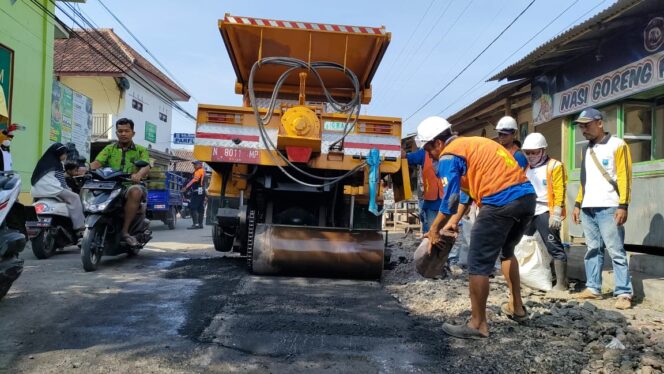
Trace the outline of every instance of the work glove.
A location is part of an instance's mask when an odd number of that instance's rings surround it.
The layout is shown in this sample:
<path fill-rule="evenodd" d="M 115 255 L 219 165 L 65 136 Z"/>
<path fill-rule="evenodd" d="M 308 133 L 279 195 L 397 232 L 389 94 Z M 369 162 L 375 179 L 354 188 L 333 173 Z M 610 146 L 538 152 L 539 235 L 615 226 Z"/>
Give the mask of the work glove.
<path fill-rule="evenodd" d="M 562 221 L 563 221 L 562 212 L 562 207 L 556 206 L 553 211 L 550 215 L 549 220 L 549 229 L 552 231 L 557 231 L 561 229 Z"/>

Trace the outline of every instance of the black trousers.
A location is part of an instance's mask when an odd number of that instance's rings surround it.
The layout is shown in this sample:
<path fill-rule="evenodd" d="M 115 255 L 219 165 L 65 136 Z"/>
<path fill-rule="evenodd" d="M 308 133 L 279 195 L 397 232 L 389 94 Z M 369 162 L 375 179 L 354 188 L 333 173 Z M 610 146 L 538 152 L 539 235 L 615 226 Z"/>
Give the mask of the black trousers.
<path fill-rule="evenodd" d="M 561 241 L 559 230 L 554 231 L 549 228 L 549 212 L 546 212 L 535 216 L 525 234 L 530 236 L 534 235 L 536 231 L 539 233 L 543 240 L 548 252 L 552 257 L 553 259 L 567 262 L 567 256 Z"/>
<path fill-rule="evenodd" d="M 201 195 L 193 193 L 190 200 L 189 205 L 193 223 L 195 225 L 203 225 L 204 214 L 205 208 L 205 195 Z"/>

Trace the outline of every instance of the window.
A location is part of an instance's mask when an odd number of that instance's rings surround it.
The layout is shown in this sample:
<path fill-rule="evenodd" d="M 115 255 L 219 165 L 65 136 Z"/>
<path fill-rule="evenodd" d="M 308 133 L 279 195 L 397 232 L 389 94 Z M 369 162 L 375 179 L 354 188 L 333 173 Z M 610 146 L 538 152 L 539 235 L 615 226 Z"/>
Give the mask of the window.
<path fill-rule="evenodd" d="M 143 103 L 135 99 L 132 99 L 132 108 L 138 111 L 142 112 L 143 110 Z"/>
<path fill-rule="evenodd" d="M 597 108 L 602 112 L 603 118 L 603 124 L 604 130 L 616 136 L 617 132 L 618 106 L 613 104 L 612 106 L 601 108 Z M 574 162 L 575 168 L 580 168 L 583 158 L 583 151 L 588 143 L 588 141 L 584 138 L 580 129 L 578 126 L 574 126 L 575 151 L 574 149 Z M 576 119 L 577 115 L 572 119 Z"/>
<path fill-rule="evenodd" d="M 649 161 L 652 157 L 652 126 L 653 108 L 651 104 L 647 103 L 626 103 L 624 106 L 624 132 L 623 140 L 629 145 L 633 162 Z"/>
<path fill-rule="evenodd" d="M 159 115 L 159 119 L 164 122 L 167 122 L 167 115 L 165 114 L 160 112 Z"/>

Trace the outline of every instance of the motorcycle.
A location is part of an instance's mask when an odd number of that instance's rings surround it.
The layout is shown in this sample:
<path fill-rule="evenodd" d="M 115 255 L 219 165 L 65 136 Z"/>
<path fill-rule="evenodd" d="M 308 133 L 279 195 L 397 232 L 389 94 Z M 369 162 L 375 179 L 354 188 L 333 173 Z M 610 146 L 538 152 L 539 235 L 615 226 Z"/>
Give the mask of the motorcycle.
<path fill-rule="evenodd" d="M 126 190 L 124 184 L 130 180 L 130 174 L 114 171 L 108 168 L 103 168 L 88 173 L 89 178 L 84 184 L 81 190 L 81 195 L 84 211 L 86 228 L 81 243 L 81 258 L 84 270 L 89 272 L 96 270 L 102 255 L 117 255 L 125 253 L 129 256 L 135 256 L 151 239 L 150 221 L 146 219 L 146 211 L 147 203 L 144 199 L 141 203 L 139 209 L 129 228 L 129 233 L 137 239 L 140 245 L 132 247 L 122 240 L 122 230 L 124 215 L 124 194 Z M 133 164 L 139 168 L 149 165 L 144 161 L 137 161 Z"/>
<path fill-rule="evenodd" d="M 47 198 L 37 198 L 33 204 L 38 218 L 36 221 L 30 221 L 26 223 L 27 233 L 32 245 L 32 250 L 35 256 L 39 259 L 46 259 L 52 256 L 59 249 L 78 244 L 78 236 L 76 230 L 74 230 L 67 206 L 65 202 L 56 197 L 51 197 Z M 76 177 L 80 181 L 83 177 Z"/>
<path fill-rule="evenodd" d="M 17 201 L 21 187 L 21 180 L 18 174 L 11 172 L 0 172 L 0 299 L 6 295 L 14 281 L 20 276 L 23 270 L 23 260 L 18 258 L 18 254 L 23 250 L 26 244 L 25 228 L 26 212 L 22 204 Z"/>
<path fill-rule="evenodd" d="M 183 193 L 182 204 L 182 208 L 180 212 L 180 217 L 183 219 L 189 218 L 191 213 L 190 212 L 189 204 L 191 199 L 191 190 L 189 190 Z"/>

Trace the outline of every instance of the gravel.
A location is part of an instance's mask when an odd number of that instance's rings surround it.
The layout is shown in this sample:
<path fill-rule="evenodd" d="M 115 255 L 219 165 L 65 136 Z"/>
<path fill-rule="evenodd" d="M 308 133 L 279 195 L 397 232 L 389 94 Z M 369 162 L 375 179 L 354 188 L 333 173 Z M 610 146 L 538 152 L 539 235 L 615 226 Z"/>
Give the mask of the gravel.
<path fill-rule="evenodd" d="M 413 317 L 427 322 L 436 329 L 435 333 L 449 346 L 445 367 L 440 370 L 445 372 L 483 373 L 488 372 L 579 373 L 660 373 L 664 370 L 664 313 L 643 303 L 626 312 L 613 309 L 614 299 L 580 301 L 572 299 L 572 293 L 546 293 L 526 288 L 522 290 L 524 301 L 531 315 L 531 319 L 521 326 L 501 315 L 500 306 L 509 296 L 503 276 L 498 274 L 489 281 L 491 289 L 487 305 L 487 312 L 490 328 L 490 338 L 481 340 L 461 340 L 446 336 L 441 329 L 443 322 L 464 323 L 470 316 L 467 274 L 457 276 L 449 275 L 443 279 L 434 280 L 421 278 L 415 271 L 412 258 L 419 241 L 411 235 L 391 234 L 390 247 L 394 261 L 385 272 L 383 282 L 385 288 Z M 626 349 L 610 349 L 606 347 L 616 337 Z"/>

